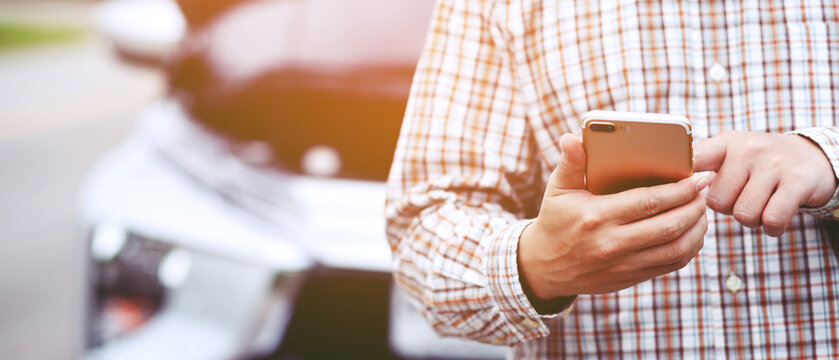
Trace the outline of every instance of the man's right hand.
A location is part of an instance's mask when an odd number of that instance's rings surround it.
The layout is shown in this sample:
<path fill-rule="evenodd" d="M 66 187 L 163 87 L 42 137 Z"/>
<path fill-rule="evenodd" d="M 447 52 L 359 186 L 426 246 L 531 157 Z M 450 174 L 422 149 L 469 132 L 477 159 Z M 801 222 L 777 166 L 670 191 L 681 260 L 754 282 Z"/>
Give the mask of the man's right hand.
<path fill-rule="evenodd" d="M 560 140 L 562 156 L 556 169 L 551 175 L 537 219 L 527 227 L 521 235 L 518 251 L 518 263 L 521 280 L 526 282 L 533 295 L 543 300 L 572 295 L 614 292 L 686 266 L 703 246 L 703 238 L 708 226 L 705 214 L 706 204 L 705 193 L 700 191 L 709 184 L 705 178 L 688 178 L 676 183 L 633 189 L 612 195 L 594 195 L 585 190 L 585 155 L 580 138 L 566 133 Z"/>

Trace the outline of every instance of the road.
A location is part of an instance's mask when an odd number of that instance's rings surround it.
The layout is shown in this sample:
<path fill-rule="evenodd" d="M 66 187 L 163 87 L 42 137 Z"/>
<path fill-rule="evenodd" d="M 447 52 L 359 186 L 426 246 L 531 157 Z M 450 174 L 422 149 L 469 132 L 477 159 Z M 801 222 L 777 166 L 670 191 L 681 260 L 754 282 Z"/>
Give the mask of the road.
<path fill-rule="evenodd" d="M 78 189 L 86 173 L 100 155 L 129 131 L 137 110 L 164 94 L 164 81 L 160 71 L 130 67 L 119 62 L 103 40 L 92 35 L 81 42 L 0 53 L 0 354 L 9 359 L 76 359 L 81 350 L 83 313 L 82 290 L 85 285 L 83 261 L 85 235 L 78 225 L 76 214 Z M 24 20 L 67 21 L 88 26 L 93 3 L 63 1 L 59 2 L 0 2 L 0 18 L 16 17 Z"/>

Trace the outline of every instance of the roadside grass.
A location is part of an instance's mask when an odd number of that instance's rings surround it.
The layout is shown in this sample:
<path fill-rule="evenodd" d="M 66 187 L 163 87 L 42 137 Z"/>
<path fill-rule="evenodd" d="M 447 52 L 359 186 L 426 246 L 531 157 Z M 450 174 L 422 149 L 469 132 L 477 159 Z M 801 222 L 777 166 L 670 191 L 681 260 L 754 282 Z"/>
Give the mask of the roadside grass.
<path fill-rule="evenodd" d="M 85 28 L 79 27 L 75 27 L 55 25 L 30 24 L 20 22 L 0 21 L 0 52 L 42 45 L 57 44 L 74 42 L 82 40 L 86 34 Z"/>

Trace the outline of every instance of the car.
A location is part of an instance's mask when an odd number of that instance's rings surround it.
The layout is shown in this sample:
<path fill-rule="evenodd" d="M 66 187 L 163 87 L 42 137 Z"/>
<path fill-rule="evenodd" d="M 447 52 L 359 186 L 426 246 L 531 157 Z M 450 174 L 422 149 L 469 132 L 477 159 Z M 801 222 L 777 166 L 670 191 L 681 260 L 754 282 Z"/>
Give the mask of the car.
<path fill-rule="evenodd" d="M 90 358 L 305 358 L 503 358 L 506 348 L 438 337 L 391 284 L 390 251 L 384 235 L 384 181 L 388 174 L 412 80 L 431 14 L 432 2 L 416 0 L 395 2 L 378 0 L 220 1 L 179 1 L 189 30 L 175 51 L 160 58 L 169 82 L 169 95 L 143 111 L 132 134 L 101 160 L 87 180 L 81 197 L 83 222 L 90 231 L 91 270 L 96 280 L 91 293 L 92 314 Z M 144 297 L 145 313 L 130 301 Z"/>

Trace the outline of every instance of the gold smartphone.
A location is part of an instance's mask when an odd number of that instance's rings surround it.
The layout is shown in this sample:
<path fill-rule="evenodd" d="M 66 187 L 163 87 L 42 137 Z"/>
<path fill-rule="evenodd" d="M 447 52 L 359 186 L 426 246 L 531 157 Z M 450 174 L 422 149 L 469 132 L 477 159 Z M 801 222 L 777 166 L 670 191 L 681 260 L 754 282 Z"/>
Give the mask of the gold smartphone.
<path fill-rule="evenodd" d="M 586 184 L 589 191 L 595 194 L 610 194 L 638 187 L 652 186 L 677 181 L 692 175 L 692 131 L 690 123 L 686 117 L 677 115 L 602 111 L 591 111 L 582 116 L 583 142 L 587 158 L 586 169 Z"/>

